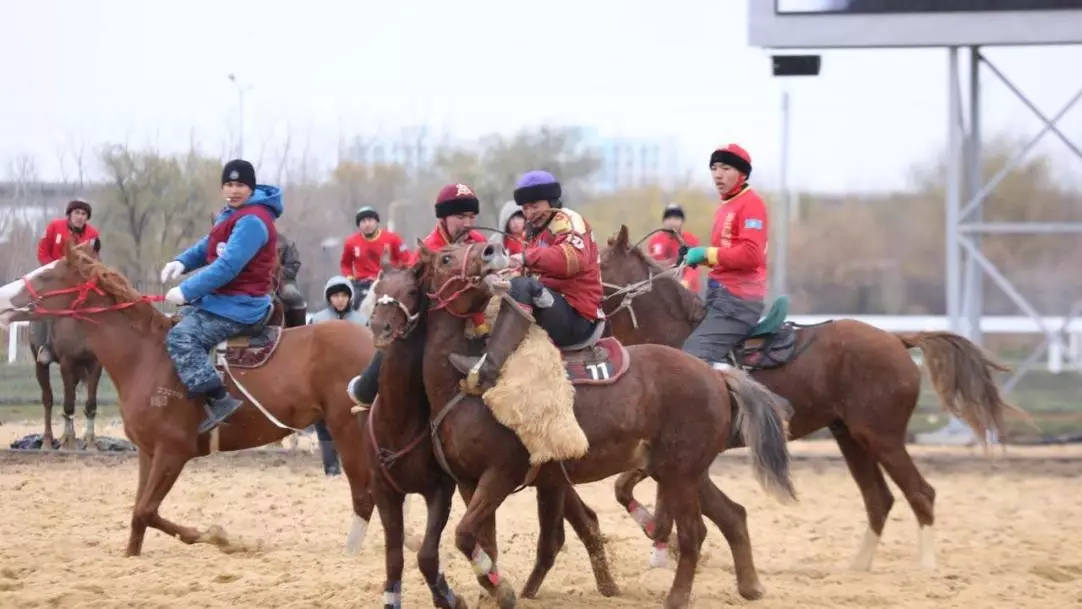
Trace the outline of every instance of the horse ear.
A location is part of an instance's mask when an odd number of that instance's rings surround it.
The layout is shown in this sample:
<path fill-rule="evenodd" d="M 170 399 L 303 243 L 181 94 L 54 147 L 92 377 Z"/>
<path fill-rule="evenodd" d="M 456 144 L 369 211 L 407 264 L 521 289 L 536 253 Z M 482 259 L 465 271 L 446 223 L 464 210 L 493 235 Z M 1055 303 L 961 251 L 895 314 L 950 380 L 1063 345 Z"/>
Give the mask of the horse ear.
<path fill-rule="evenodd" d="M 617 234 L 615 244 L 618 247 L 625 249 L 630 249 L 629 244 L 629 240 L 628 229 L 626 225 L 622 224 L 618 233 Z"/>

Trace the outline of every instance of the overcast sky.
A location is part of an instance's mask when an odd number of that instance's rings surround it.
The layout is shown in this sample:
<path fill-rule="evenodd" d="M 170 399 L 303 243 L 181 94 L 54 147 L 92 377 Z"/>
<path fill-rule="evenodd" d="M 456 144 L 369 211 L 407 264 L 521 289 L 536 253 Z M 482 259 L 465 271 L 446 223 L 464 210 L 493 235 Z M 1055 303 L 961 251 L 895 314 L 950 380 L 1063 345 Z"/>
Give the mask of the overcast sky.
<path fill-rule="evenodd" d="M 46 177 L 57 177 L 56 151 L 69 142 L 152 142 L 165 149 L 183 149 L 193 135 L 209 152 L 221 153 L 234 127 L 238 97 L 226 74 L 233 72 L 253 87 L 247 96 L 246 141 L 249 152 L 291 130 L 309 138 L 326 165 L 332 162 L 339 135 L 423 123 L 463 138 L 546 123 L 592 125 L 609 135 L 676 138 L 691 167 L 704 167 L 712 146 L 735 140 L 750 150 L 761 182 L 777 177 L 780 145 L 779 82 L 771 77 L 767 53 L 747 47 L 746 0 L 683 0 L 665 3 L 641 0 L 553 0 L 527 4 L 502 0 L 398 0 L 390 3 L 361 0 L 191 0 L 184 2 L 147 2 L 136 0 L 0 0 L 0 176 L 16 155 L 33 154 Z M 936 156 L 946 142 L 946 50 L 930 50 L 842 51 L 824 53 L 822 77 L 793 83 L 793 177 L 799 186 L 833 191 L 904 188 L 911 163 Z M 1049 115 L 1056 113 L 1081 85 L 1082 47 L 989 49 L 986 54 Z M 987 70 L 984 132 L 1030 135 L 1040 127 L 1037 119 Z M 1041 150 L 1053 155 L 1064 173 L 1082 175 L 1082 164 L 1061 143 L 1049 138 Z M 1082 111 L 1069 113 L 1064 128 L 1082 145 Z"/>

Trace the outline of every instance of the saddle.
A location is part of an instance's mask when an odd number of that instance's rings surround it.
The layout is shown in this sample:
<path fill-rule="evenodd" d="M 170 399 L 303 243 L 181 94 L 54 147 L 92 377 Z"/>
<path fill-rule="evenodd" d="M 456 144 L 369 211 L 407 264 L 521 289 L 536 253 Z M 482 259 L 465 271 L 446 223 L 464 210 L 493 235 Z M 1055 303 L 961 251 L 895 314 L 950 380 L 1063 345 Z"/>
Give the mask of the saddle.
<path fill-rule="evenodd" d="M 790 302 L 788 296 L 781 296 L 774 301 L 766 314 L 741 341 L 736 344 L 730 352 L 730 356 L 732 363 L 748 371 L 778 368 L 790 362 L 796 356 L 796 325 L 792 322 L 786 321 Z"/>
<path fill-rule="evenodd" d="M 263 366 L 273 355 L 280 341 L 284 320 L 283 310 L 281 305 L 276 299 L 266 318 L 250 331 L 228 339 L 219 344 L 216 349 L 216 367 L 221 371 L 223 361 L 231 368 L 255 369 Z"/>
<path fill-rule="evenodd" d="M 573 385 L 606 385 L 614 383 L 626 373 L 630 365 L 630 355 L 625 346 L 614 337 L 601 338 L 605 330 L 606 322 L 600 320 L 591 336 L 581 343 L 560 348 L 566 374 Z"/>

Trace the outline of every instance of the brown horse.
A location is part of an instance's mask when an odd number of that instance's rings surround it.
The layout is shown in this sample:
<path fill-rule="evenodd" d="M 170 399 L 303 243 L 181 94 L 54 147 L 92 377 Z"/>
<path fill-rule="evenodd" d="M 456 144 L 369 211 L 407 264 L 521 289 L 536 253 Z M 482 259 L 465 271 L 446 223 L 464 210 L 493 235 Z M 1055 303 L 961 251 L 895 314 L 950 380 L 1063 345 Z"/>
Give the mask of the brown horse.
<path fill-rule="evenodd" d="M 139 448 L 139 479 L 126 555 L 139 555 L 148 525 L 187 543 L 211 543 L 224 548 L 232 547 L 218 526 L 204 531 L 170 522 L 159 515 L 159 507 L 190 459 L 220 450 L 233 451 L 276 442 L 292 430 L 302 429 L 322 416 L 341 451 L 343 467 L 350 484 L 355 515 L 349 545 L 356 547 L 374 508 L 368 487 L 368 467 L 361 449 L 362 425 L 350 412 L 351 404 L 343 388 L 352 376 L 371 359 L 374 350 L 369 330 L 347 322 L 333 322 L 284 330 L 269 327 L 261 336 L 244 339 L 261 348 L 230 347 L 226 377 L 231 391 L 245 394 L 247 405 L 211 434 L 197 435 L 196 430 L 204 415 L 201 401 L 188 398 L 163 345 L 172 321 L 149 304 L 154 299 L 140 295 L 122 275 L 93 258 L 83 245 L 68 249 L 65 257 L 0 288 L 0 325 L 62 310 L 77 321 L 93 351 L 118 389 L 126 435 Z"/>
<path fill-rule="evenodd" d="M 384 351 L 379 380 L 380 393 L 368 414 L 368 432 L 363 436 L 372 478 L 372 491 L 384 530 L 387 571 L 385 586 L 385 606 L 398 607 L 393 603 L 400 599 L 403 564 L 403 503 L 406 492 L 424 495 L 428 509 L 426 531 L 417 560 L 438 608 L 466 607 L 464 600 L 453 593 L 439 569 L 439 543 L 449 515 L 455 482 L 438 464 L 430 437 L 430 409 L 422 378 L 428 299 L 418 288 L 420 268 L 413 269 L 385 268 L 371 291 L 373 305 L 369 325 L 376 329 L 375 344 Z M 567 518 L 587 549 L 599 591 L 605 597 L 619 593 L 610 571 L 596 513 L 584 504 L 573 487 L 539 487 L 537 495 L 540 529 L 535 567 L 521 594 L 528 599 L 535 596 L 564 543 L 561 513 Z M 491 517 L 479 533 L 484 545 L 496 548 L 495 520 Z M 474 490 L 468 483 L 459 486 L 464 502 L 468 504 Z M 559 504 L 561 492 L 565 492 L 562 512 Z"/>
<path fill-rule="evenodd" d="M 78 449 L 74 424 L 76 392 L 80 381 L 86 384 L 86 399 L 84 407 L 85 425 L 83 444 L 86 450 L 96 450 L 95 419 L 97 412 L 97 392 L 103 368 L 87 345 L 85 337 L 75 320 L 67 318 L 51 320 L 52 325 L 50 349 L 59 365 L 63 387 L 63 401 L 64 431 L 60 441 L 61 448 L 68 450 Z M 51 421 L 53 401 L 50 373 L 50 365 L 35 361 L 36 378 L 42 393 L 42 402 L 44 409 L 44 430 L 41 449 L 52 450 L 54 440 Z M 37 353 L 39 347 L 31 336 L 28 342 L 31 353 Z"/>
<path fill-rule="evenodd" d="M 456 547 L 470 559 L 479 583 L 506 609 L 515 605 L 514 593 L 492 558 L 493 551 L 478 534 L 503 501 L 518 485 L 529 483 L 542 488 L 595 481 L 647 464 L 658 485 L 658 496 L 677 525 L 680 557 L 665 607 L 685 607 L 688 603 L 705 529 L 700 509 L 724 513 L 732 506 L 716 502 L 718 494 L 707 473 L 710 466 L 730 434 L 731 395 L 737 399 L 760 481 L 780 496 L 794 496 L 788 476 L 788 456 L 776 403 L 770 394 L 742 372 L 720 375 L 702 362 L 668 346 L 642 345 L 627 349 L 626 368 L 593 384 L 575 386 L 574 411 L 591 448 L 582 458 L 532 468 L 529 453 L 514 432 L 498 422 L 484 402 L 459 392 L 461 376 L 448 362 L 448 355 L 470 350 L 464 332 L 467 316 L 482 311 L 496 291 L 506 288 L 497 281 L 487 288 L 493 272 L 506 268 L 507 260 L 500 245 L 451 245 L 437 252 L 420 247 L 422 286 L 440 299 L 429 311 L 423 366 L 426 392 L 433 409 L 434 445 L 452 477 L 475 483 L 465 513 L 456 530 Z M 727 521 L 726 535 L 732 546 L 740 593 L 754 599 L 762 594 L 747 540 L 746 527 L 733 513 L 714 516 Z M 519 315 L 505 300 L 498 315 Z"/>
<path fill-rule="evenodd" d="M 787 363 L 753 371 L 752 376 L 790 402 L 795 414 L 790 422 L 791 438 L 801 438 L 826 426 L 831 431 L 863 496 L 870 528 L 853 563 L 854 569 L 869 570 L 893 499 L 880 468 L 885 469 L 907 498 L 920 526 L 920 563 L 926 568 L 936 567 L 932 540 L 934 489 L 923 478 L 907 452 L 905 442 L 908 422 L 917 404 L 921 376 L 907 349 L 921 348 L 931 380 L 946 409 L 969 423 L 983 441 L 989 429 L 1002 433 L 1004 413 L 1014 407 L 1002 401 L 992 373 L 1005 370 L 964 337 L 946 332 L 925 332 L 897 335 L 858 321 L 844 320 L 795 329 L 795 343 L 788 348 Z M 604 303 L 613 334 L 629 344 L 658 344 L 680 347 L 706 313 L 702 300 L 674 280 L 672 275 L 630 243 L 625 225 L 602 252 L 602 274 L 611 296 Z M 617 499 L 630 510 L 635 506 L 632 487 L 646 477 L 644 472 L 628 472 L 617 481 Z M 740 446 L 738 438 L 729 446 Z"/>

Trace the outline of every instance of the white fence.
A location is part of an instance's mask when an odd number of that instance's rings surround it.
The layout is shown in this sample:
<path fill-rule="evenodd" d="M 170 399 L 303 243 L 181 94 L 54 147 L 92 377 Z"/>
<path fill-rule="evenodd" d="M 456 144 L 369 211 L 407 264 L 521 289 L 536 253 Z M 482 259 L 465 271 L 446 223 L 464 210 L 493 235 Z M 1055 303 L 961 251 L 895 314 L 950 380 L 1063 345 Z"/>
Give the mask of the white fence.
<path fill-rule="evenodd" d="M 1082 318 L 1075 318 L 1068 321 L 1066 317 L 1045 317 L 1041 319 L 1045 327 L 1057 332 L 1059 340 L 1052 341 L 1048 348 L 1047 365 L 1050 372 L 1057 373 L 1067 370 L 1082 370 Z M 814 324 L 829 320 L 846 318 L 858 320 L 891 332 L 907 332 L 949 330 L 946 316 L 903 316 L 873 315 L 857 316 L 816 314 L 816 315 L 790 315 L 789 320 L 801 324 Z M 984 334 L 1042 334 L 1042 330 L 1033 318 L 1022 316 L 986 316 L 981 319 L 981 327 Z M 28 352 L 25 334 L 28 330 L 28 322 L 14 322 L 8 330 L 8 364 L 16 363 L 20 351 Z"/>

